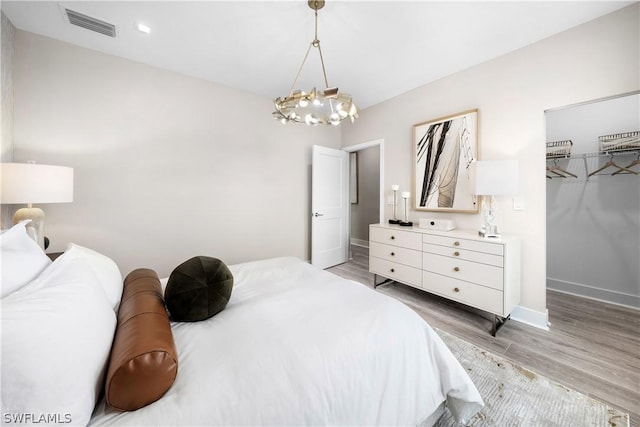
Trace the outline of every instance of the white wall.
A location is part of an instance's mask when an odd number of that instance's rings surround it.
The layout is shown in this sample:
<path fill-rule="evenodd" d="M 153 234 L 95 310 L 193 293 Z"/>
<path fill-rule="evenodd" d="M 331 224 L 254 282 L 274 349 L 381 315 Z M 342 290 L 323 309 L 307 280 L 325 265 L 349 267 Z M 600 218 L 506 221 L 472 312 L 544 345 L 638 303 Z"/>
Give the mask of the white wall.
<path fill-rule="evenodd" d="M 358 204 L 351 204 L 351 238 L 368 243 L 369 235 L 369 224 L 375 223 L 379 223 L 380 173 L 380 146 L 374 146 L 358 151 L 358 181 L 359 193 Z"/>
<path fill-rule="evenodd" d="M 501 212 L 497 220 L 504 233 L 522 235 L 522 309 L 519 315 L 530 314 L 532 323 L 541 324 L 546 316 L 546 224 L 545 131 L 544 110 L 636 90 L 640 87 L 639 74 L 639 24 L 640 4 L 636 4 L 506 55 L 424 86 L 362 111 L 361 118 L 352 126 L 342 126 L 342 142 L 344 146 L 381 138 L 385 140 L 385 187 L 398 183 L 403 191 L 411 190 L 412 170 L 412 126 L 423 121 L 475 108 L 479 108 L 480 159 L 516 158 L 520 160 L 521 194 L 525 199 L 525 211 L 512 211 L 511 200 L 503 198 L 498 203 Z M 429 212 L 412 212 L 412 218 L 435 216 L 454 218 L 460 228 L 478 229 L 482 221 L 479 215 L 463 214 L 435 215 Z M 386 205 L 385 219 L 391 215 L 391 208 Z"/>
<path fill-rule="evenodd" d="M 112 257 L 125 275 L 136 267 L 154 268 L 163 277 L 181 262 L 194 255 L 210 255 L 234 263 L 281 255 L 292 255 L 309 260 L 311 144 L 340 148 L 340 130 L 329 127 L 284 126 L 271 118 L 272 104 L 270 99 L 100 53 L 18 30 L 16 34 L 14 83 L 15 95 L 15 116 L 14 129 L 15 161 L 33 160 L 37 162 L 75 167 L 74 203 L 43 206 L 47 217 L 45 234 L 51 238 L 51 251 L 63 250 L 70 241 L 93 248 Z"/>
<path fill-rule="evenodd" d="M 566 179 L 562 178 L 547 180 L 547 273 L 550 288 L 640 308 L 640 176 L 628 174 L 610 175 L 617 169 L 609 168 L 601 172 L 606 174 L 587 177 L 587 170 L 592 173 L 609 161 L 608 157 L 596 157 L 588 158 L 585 166 L 584 158 L 573 158 L 559 161 L 560 166 L 579 177 Z M 573 140 L 572 154 L 599 152 L 598 136 L 640 130 L 640 94 L 628 96 L 546 112 L 547 141 Z M 625 167 L 637 158 L 637 154 L 615 155 L 614 162 Z"/>

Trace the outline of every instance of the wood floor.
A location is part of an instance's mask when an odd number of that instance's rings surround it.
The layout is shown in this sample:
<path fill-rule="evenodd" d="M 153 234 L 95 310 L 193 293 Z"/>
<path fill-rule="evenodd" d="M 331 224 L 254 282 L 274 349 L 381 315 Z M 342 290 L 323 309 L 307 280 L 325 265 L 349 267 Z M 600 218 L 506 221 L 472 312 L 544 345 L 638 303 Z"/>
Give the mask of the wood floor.
<path fill-rule="evenodd" d="M 432 326 L 453 334 L 482 348 L 509 359 L 537 373 L 629 413 L 631 426 L 640 427 L 640 311 L 548 290 L 547 295 L 547 307 L 549 312 L 550 330 L 544 331 L 509 319 L 494 339 L 490 334 L 491 319 L 489 314 L 396 282 L 377 287 L 378 291 L 397 298 L 412 308 Z M 352 245 L 352 258 L 349 262 L 327 269 L 338 275 L 373 287 L 373 274 L 368 272 L 368 249 Z"/>

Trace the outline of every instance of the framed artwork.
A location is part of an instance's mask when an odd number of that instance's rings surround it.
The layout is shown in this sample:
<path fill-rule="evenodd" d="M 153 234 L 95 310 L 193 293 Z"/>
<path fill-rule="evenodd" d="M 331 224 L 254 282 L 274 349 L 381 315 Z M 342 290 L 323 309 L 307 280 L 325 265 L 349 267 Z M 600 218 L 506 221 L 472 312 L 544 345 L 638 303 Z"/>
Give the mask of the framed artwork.
<path fill-rule="evenodd" d="M 358 204 L 358 159 L 357 152 L 351 152 L 349 155 L 350 165 L 349 169 L 350 173 L 349 184 L 350 182 L 350 200 L 351 204 Z"/>
<path fill-rule="evenodd" d="M 473 213 L 478 212 L 477 198 L 472 192 L 469 167 L 472 161 L 477 159 L 478 147 L 478 110 L 476 109 L 424 122 L 414 125 L 413 140 L 413 159 L 415 206 L 415 210 L 450 212 L 462 212 Z"/>

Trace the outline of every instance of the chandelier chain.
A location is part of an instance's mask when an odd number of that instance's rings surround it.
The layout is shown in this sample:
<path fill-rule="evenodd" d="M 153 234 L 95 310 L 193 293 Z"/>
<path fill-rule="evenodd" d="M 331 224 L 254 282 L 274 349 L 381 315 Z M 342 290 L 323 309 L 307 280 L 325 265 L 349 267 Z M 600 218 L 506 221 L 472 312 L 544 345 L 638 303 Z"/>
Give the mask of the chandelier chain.
<path fill-rule="evenodd" d="M 290 89 L 289 94 L 291 96 L 294 90 L 296 84 L 308 57 L 311 47 L 316 47 L 318 50 L 321 63 L 322 70 L 325 84 L 325 89 L 329 87 L 328 81 L 326 73 L 326 69 L 318 35 L 318 13 L 316 7 L 315 12 L 315 24 L 314 39 L 311 43 L 306 52 L 292 85 Z"/>
<path fill-rule="evenodd" d="M 315 26 L 314 39 L 314 43 L 316 40 L 319 44 L 318 35 L 318 17 L 317 4 L 315 10 L 314 8 L 315 20 Z"/>
<path fill-rule="evenodd" d="M 315 29 L 314 40 L 312 44 L 313 46 L 318 48 L 325 84 L 325 88 L 329 87 L 324 61 L 320 44 L 318 37 L 318 11 L 317 4 L 316 2 L 315 15 Z"/>

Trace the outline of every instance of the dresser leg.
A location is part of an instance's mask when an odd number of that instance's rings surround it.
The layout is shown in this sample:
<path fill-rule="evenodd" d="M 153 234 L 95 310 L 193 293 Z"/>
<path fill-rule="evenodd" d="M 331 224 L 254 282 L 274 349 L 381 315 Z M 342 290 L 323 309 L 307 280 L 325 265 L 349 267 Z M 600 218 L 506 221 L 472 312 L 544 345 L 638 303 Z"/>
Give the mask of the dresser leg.
<path fill-rule="evenodd" d="M 377 274 L 374 273 L 373 283 L 374 287 L 374 290 L 378 286 L 392 282 L 393 282 L 393 280 L 388 278 L 379 283 L 377 283 Z"/>
<path fill-rule="evenodd" d="M 506 321 L 510 319 L 510 315 L 505 318 L 499 317 L 501 316 L 494 315 L 492 325 L 491 334 L 494 338 L 495 337 L 497 332 L 506 322 Z"/>

